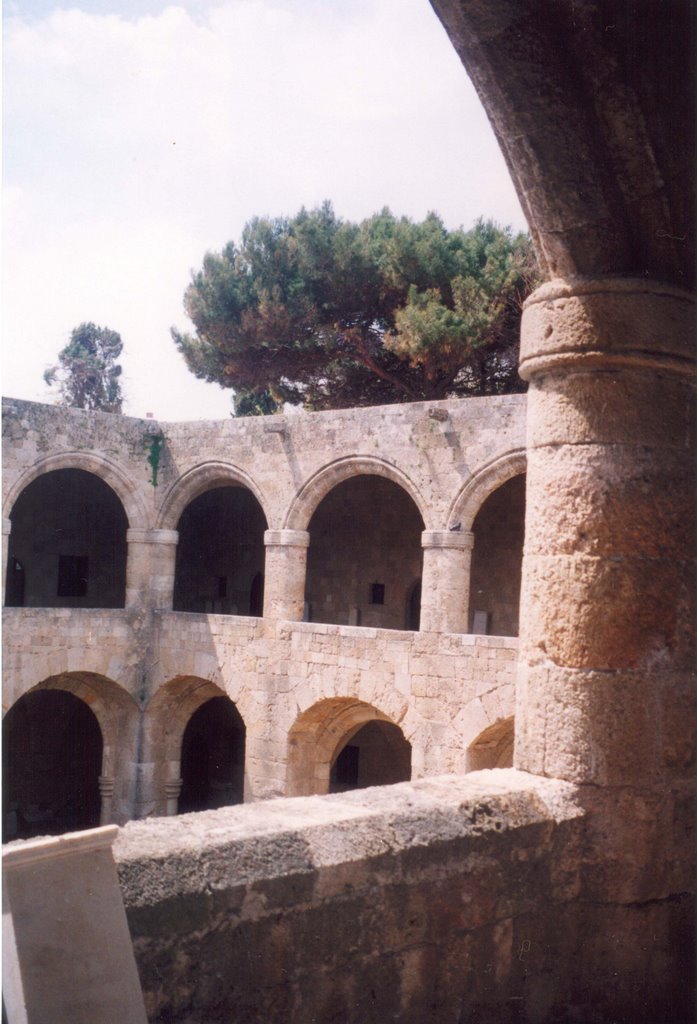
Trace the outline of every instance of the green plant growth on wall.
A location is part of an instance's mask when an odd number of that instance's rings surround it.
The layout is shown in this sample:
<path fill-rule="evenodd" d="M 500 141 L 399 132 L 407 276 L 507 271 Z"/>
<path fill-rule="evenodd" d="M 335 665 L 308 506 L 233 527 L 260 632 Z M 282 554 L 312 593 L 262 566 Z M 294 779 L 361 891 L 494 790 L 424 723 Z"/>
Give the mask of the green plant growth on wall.
<path fill-rule="evenodd" d="M 156 488 L 158 485 L 158 474 L 163 450 L 165 442 L 165 438 L 163 433 L 159 431 L 156 433 L 146 433 L 144 436 L 144 448 L 148 452 L 147 461 L 151 468 L 151 477 L 149 482 Z"/>

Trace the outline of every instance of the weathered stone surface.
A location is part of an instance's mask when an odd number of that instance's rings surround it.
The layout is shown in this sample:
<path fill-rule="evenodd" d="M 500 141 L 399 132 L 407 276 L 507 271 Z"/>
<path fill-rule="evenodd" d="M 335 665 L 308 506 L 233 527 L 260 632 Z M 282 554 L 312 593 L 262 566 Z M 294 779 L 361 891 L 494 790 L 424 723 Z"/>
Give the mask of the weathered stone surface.
<path fill-rule="evenodd" d="M 145 1024 L 146 1017 L 111 848 L 117 829 L 113 827 L 7 845 L 3 849 L 3 917 L 4 957 L 3 1016 L 6 1010 L 11 1021 L 32 1024 L 66 1021 L 76 1024 L 119 1024 L 125 1020 L 132 1024 Z"/>
<path fill-rule="evenodd" d="M 526 939 L 516 936 L 516 917 L 537 912 L 537 893 L 543 890 L 551 904 L 560 905 L 577 893 L 578 877 L 569 853 L 582 818 L 571 786 L 510 771 L 478 772 L 465 778 L 446 777 L 326 798 L 293 799 L 170 819 L 131 823 L 121 830 L 115 853 L 150 1019 L 182 1022 L 311 1020 L 378 1021 L 398 1006 L 400 1021 L 450 1021 L 490 1001 L 500 1012 L 521 994 L 518 955 Z M 207 964 L 205 970 L 194 970 L 194 962 Z"/>

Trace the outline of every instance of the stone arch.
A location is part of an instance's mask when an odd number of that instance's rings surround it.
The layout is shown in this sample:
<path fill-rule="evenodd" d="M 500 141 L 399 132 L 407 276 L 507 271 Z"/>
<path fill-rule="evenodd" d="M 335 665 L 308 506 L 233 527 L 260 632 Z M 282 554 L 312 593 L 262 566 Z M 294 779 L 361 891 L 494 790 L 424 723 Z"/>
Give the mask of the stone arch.
<path fill-rule="evenodd" d="M 3 508 L 4 517 L 9 518 L 18 497 L 30 484 L 40 477 L 55 470 L 68 469 L 82 470 L 98 477 L 112 489 L 122 504 L 130 529 L 148 529 L 149 519 L 144 502 L 131 476 L 112 461 L 94 453 L 82 452 L 63 452 L 41 460 L 25 471 L 12 486 L 6 496 Z"/>
<path fill-rule="evenodd" d="M 312 622 L 401 630 L 406 628 L 405 614 L 408 592 L 415 580 L 423 574 L 423 519 L 419 507 L 405 488 L 383 474 L 359 473 L 334 483 L 317 505 L 308 524 L 309 545 L 307 556 L 304 597 L 306 618 Z"/>
<path fill-rule="evenodd" d="M 10 515 L 11 530 L 7 547 L 8 572 L 6 604 L 21 604 L 29 607 L 102 608 L 123 608 L 125 604 L 128 569 L 129 518 L 120 496 L 103 476 L 84 467 L 59 465 L 55 461 L 30 480 L 25 476 L 26 485 L 15 498 Z M 19 561 L 24 569 L 24 586 L 21 595 L 13 588 L 11 574 Z"/>
<path fill-rule="evenodd" d="M 484 769 L 513 767 L 514 729 L 514 715 L 506 718 L 498 720 L 483 730 L 468 746 L 466 756 L 466 771 L 470 772 Z"/>
<path fill-rule="evenodd" d="M 371 704 L 352 697 L 335 697 L 321 700 L 298 715 L 290 731 L 288 741 L 287 782 L 287 796 L 325 794 L 329 792 L 331 766 L 337 753 L 363 726 L 373 722 L 382 722 L 400 728 L 390 717 Z"/>
<path fill-rule="evenodd" d="M 470 531 L 477 513 L 487 498 L 499 487 L 513 477 L 525 473 L 527 465 L 526 452 L 520 448 L 496 458 L 474 474 L 462 488 L 452 504 L 448 517 L 448 523 L 453 524 L 460 523 L 462 531 Z"/>
<path fill-rule="evenodd" d="M 194 714 L 213 698 L 225 698 L 236 708 L 244 725 L 244 719 L 237 705 L 221 687 L 207 679 L 190 675 L 175 676 L 162 685 L 151 698 L 145 710 L 143 736 L 143 754 L 144 770 L 151 784 L 151 791 L 144 795 L 144 813 L 163 814 L 176 814 L 181 785 L 181 766 L 182 744 L 186 729 Z"/>
<path fill-rule="evenodd" d="M 339 484 L 354 477 L 365 475 L 376 475 L 388 479 L 403 489 L 413 501 L 421 516 L 426 529 L 431 529 L 431 512 L 419 490 L 406 474 L 392 464 L 374 456 L 347 456 L 325 466 L 315 473 L 303 486 L 294 499 L 285 517 L 284 529 L 307 530 L 311 518 L 321 501 Z"/>
<path fill-rule="evenodd" d="M 257 500 L 268 523 L 269 519 L 267 499 L 259 486 L 247 473 L 230 463 L 219 461 L 210 461 L 201 464 L 187 471 L 176 481 L 172 484 L 164 498 L 157 520 L 157 528 L 175 530 L 182 514 L 188 505 L 207 491 L 217 487 L 240 486 L 249 490 Z"/>
<path fill-rule="evenodd" d="M 546 278 L 592 275 L 644 276 L 681 285 L 693 279 L 695 260 L 694 238 L 684 228 L 694 217 L 693 161 L 694 139 L 694 13 L 692 3 L 672 3 L 670 17 L 655 3 L 625 9 L 610 33 L 600 4 L 554 3 L 541 18 L 538 0 L 500 0 L 495 4 L 432 0 L 432 4 L 462 61 L 486 111 L 509 168 Z M 680 140 L 678 159 L 675 144 L 666 144 L 666 139 Z M 665 54 L 671 54 L 670 70 L 666 70 Z"/>
<path fill-rule="evenodd" d="M 101 818 L 102 824 L 111 821 L 122 823 L 132 817 L 135 794 L 135 780 L 133 766 L 136 759 L 137 739 L 140 711 L 136 702 L 125 689 L 108 677 L 88 671 L 70 671 L 48 677 L 23 693 L 5 711 L 5 715 L 26 696 L 44 691 L 62 691 L 76 697 L 86 705 L 94 715 L 102 736 L 102 752 L 99 783 L 102 797 Z"/>

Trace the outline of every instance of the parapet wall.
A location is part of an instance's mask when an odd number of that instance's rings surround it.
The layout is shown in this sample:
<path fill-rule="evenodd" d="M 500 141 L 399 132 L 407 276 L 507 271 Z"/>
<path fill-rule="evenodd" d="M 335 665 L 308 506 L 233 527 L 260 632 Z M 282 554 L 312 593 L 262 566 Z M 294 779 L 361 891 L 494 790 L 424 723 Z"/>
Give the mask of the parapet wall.
<path fill-rule="evenodd" d="M 665 959 L 666 928 L 689 937 L 691 903 L 677 899 L 671 904 L 619 905 L 587 898 L 582 842 L 587 818 L 575 786 L 506 769 L 425 780 L 335 796 L 282 800 L 180 817 L 129 823 L 118 835 L 115 855 L 149 1019 L 160 1024 L 289 1024 L 382 1024 L 389 1019 L 404 1024 L 584 1022 L 634 1024 L 688 1019 L 689 941 L 684 963 L 668 969 Z"/>

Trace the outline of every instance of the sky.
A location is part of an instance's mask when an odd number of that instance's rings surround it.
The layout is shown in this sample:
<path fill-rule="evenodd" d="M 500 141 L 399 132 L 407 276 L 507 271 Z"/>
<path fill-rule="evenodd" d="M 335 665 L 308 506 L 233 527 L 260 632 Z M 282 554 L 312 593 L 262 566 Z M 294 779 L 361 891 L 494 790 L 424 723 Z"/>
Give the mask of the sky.
<path fill-rule="evenodd" d="M 145 0 L 63 0 L 4 0 L 3 135 L 2 392 L 8 396 L 46 402 L 56 401 L 42 377 L 80 322 L 91 321 L 121 333 L 125 414 L 168 420 L 212 419 L 230 416 L 232 392 L 194 378 L 171 340 L 170 327 L 191 330 L 182 306 L 183 292 L 207 251 L 219 251 L 253 216 L 289 216 L 330 199 L 338 216 L 359 221 L 384 207 L 418 220 L 434 209 L 449 228 L 470 227 L 480 215 L 521 231 L 527 228 L 510 179 L 478 97 L 427 0 L 185 0 L 178 4 Z"/>

